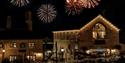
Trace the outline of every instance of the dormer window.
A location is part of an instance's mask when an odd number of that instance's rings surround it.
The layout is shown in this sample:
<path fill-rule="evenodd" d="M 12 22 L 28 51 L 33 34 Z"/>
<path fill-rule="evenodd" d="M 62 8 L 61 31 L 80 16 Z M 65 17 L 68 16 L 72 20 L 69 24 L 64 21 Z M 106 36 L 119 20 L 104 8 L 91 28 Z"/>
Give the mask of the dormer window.
<path fill-rule="evenodd" d="M 96 39 L 104 39 L 106 34 L 106 30 L 104 26 L 102 24 L 98 23 L 94 25 L 92 35 L 93 33 L 93 38 Z"/>

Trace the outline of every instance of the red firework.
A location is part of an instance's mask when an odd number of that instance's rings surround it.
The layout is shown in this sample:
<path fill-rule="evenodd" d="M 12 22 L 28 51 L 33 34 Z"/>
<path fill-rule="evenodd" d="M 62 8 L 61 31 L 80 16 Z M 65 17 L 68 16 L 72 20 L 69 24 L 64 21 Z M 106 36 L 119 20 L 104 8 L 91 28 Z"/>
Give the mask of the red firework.
<path fill-rule="evenodd" d="M 68 12 L 68 14 L 73 14 L 71 15 L 80 14 L 81 11 L 85 8 L 93 8 L 98 5 L 100 0 L 66 0 L 66 12 Z"/>
<path fill-rule="evenodd" d="M 72 14 L 73 15 L 78 14 L 82 11 L 83 7 L 82 9 L 82 3 L 81 5 L 79 1 L 81 0 L 66 0 L 66 10 L 68 11 L 65 11 L 69 13 L 67 14 Z"/>

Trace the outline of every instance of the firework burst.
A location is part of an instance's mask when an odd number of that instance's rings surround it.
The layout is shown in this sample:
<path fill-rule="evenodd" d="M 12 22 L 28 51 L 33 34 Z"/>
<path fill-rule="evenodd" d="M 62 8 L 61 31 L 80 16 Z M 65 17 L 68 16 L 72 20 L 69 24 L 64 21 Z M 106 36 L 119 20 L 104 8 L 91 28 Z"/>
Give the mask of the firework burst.
<path fill-rule="evenodd" d="M 68 14 L 73 14 L 71 15 L 80 14 L 81 11 L 85 8 L 93 8 L 99 4 L 98 2 L 101 0 L 66 0 L 66 12 L 68 12 Z"/>
<path fill-rule="evenodd" d="M 100 3 L 98 2 L 102 0 L 81 0 L 81 3 L 84 8 L 93 8 L 99 4 Z"/>
<path fill-rule="evenodd" d="M 81 3 L 80 0 L 66 0 L 66 12 L 68 12 L 68 14 L 73 14 L 71 15 L 79 14 L 82 10 L 83 8 Z"/>
<path fill-rule="evenodd" d="M 9 2 L 16 6 L 21 7 L 25 6 L 29 4 L 30 4 L 31 1 L 29 0 L 12 0 Z"/>
<path fill-rule="evenodd" d="M 37 14 L 38 14 L 39 19 L 45 23 L 49 23 L 53 21 L 53 20 L 56 16 L 57 13 L 53 5 L 49 4 L 43 4 L 45 5 L 41 5 L 41 6 L 38 10 Z"/>

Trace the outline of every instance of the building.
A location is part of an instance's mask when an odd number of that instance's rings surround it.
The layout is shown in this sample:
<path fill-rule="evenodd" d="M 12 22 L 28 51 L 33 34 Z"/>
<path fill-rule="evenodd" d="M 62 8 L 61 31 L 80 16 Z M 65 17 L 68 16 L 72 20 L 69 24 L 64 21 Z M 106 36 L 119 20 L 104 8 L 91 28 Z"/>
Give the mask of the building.
<path fill-rule="evenodd" d="M 116 46 L 121 45 L 119 41 L 119 33 L 120 29 L 115 26 L 110 22 L 102 16 L 100 15 L 98 15 L 98 16 L 88 23 L 79 29 L 71 30 L 57 31 L 53 31 L 54 43 L 56 44 L 57 42 L 57 48 L 58 52 L 62 49 L 66 50 L 64 51 L 75 49 L 88 49 L 88 50 L 92 49 L 97 51 L 102 50 L 102 51 L 109 50 L 116 49 Z M 121 52 L 122 51 L 125 49 L 121 48 Z"/>
<path fill-rule="evenodd" d="M 2 59 L 7 58 L 11 61 L 14 61 L 16 59 L 20 59 L 22 62 L 23 63 L 27 60 L 25 59 L 29 60 L 30 58 L 30 61 L 34 62 L 32 61 L 38 61 L 43 59 L 43 40 L 41 39 L 12 39 L 14 40 L 10 39 L 12 40 L 0 40 L 0 61 L 2 61 Z"/>

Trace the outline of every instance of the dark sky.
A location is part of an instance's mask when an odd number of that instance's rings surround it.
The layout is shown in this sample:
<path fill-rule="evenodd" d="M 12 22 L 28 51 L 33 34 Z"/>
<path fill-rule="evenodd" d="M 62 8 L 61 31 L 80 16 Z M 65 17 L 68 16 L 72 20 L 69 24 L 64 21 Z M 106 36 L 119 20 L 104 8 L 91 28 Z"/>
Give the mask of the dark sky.
<path fill-rule="evenodd" d="M 19 39 L 36 38 L 43 38 L 48 36 L 51 37 L 52 35 L 52 31 L 64 30 L 71 29 L 78 29 L 80 28 L 94 18 L 98 15 L 100 14 L 110 21 L 116 26 L 119 28 L 120 28 L 120 41 L 123 41 L 125 39 L 124 34 L 125 36 L 125 26 L 124 19 L 125 21 L 124 14 L 125 16 L 124 8 L 125 10 L 124 4 L 125 4 L 124 0 L 101 0 L 101 1 L 97 7 L 89 9 L 84 9 L 81 13 L 80 15 L 76 15 L 72 16 L 73 15 L 67 15 L 67 13 L 65 11 L 65 0 L 30 0 L 33 2 L 29 5 L 24 7 L 18 7 L 14 6 L 7 1 L 9 0 L 1 0 L 0 3 L 0 27 L 1 29 L 5 29 L 4 31 L 0 31 L 0 38 L 3 39 Z M 46 4 L 44 3 L 49 3 L 54 5 L 57 11 L 57 16 L 53 22 L 48 24 L 45 24 L 43 23 L 39 20 L 38 19 L 36 12 L 38 11 L 36 11 L 40 6 L 42 4 Z M 32 11 L 33 30 L 32 32 L 28 31 L 27 28 L 27 24 L 25 22 L 25 17 L 24 13 L 29 10 Z M 12 28 L 10 30 L 6 30 L 6 16 L 9 16 L 7 15 L 12 16 Z"/>

